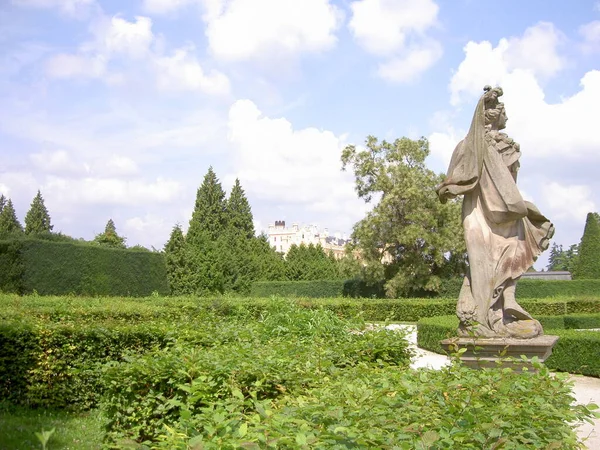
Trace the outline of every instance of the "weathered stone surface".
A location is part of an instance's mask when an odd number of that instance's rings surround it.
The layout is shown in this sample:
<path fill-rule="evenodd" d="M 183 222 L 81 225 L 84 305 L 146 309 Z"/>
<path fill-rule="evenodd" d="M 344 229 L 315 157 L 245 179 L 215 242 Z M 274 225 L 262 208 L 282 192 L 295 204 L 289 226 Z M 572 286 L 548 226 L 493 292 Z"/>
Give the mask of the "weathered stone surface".
<path fill-rule="evenodd" d="M 469 132 L 465 138 L 455 148 L 445 181 L 436 188 L 441 202 L 463 195 L 462 219 L 469 263 L 469 268 L 458 299 L 457 312 L 460 321 L 459 334 L 463 336 L 530 338 L 544 334 L 541 325 L 516 302 L 515 293 L 516 283 L 532 265 L 541 252 L 547 248 L 555 227 L 533 204 L 523 199 L 516 184 L 521 153 L 519 144 L 499 130 L 505 129 L 507 118 L 503 103 L 498 101 L 503 89 L 486 86 L 476 108 Z"/>
<path fill-rule="evenodd" d="M 558 340 L 558 336 L 544 335 L 529 339 L 507 338 L 483 338 L 463 337 L 441 340 L 442 347 L 451 354 L 459 349 L 466 349 L 460 359 L 468 366 L 472 368 L 495 367 L 499 366 L 506 367 L 511 367 L 518 371 L 526 367 L 529 370 L 534 370 L 530 360 L 536 356 L 540 362 L 544 362 L 552 353 L 552 349 Z M 522 360 L 522 355 L 527 357 L 526 361 Z M 507 357 L 513 360 L 507 361 Z"/>

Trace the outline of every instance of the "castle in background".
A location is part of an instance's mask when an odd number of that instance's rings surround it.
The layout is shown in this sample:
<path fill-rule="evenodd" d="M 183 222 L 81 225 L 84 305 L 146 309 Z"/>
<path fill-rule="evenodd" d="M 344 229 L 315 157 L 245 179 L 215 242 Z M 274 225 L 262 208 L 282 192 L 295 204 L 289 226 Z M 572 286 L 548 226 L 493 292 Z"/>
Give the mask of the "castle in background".
<path fill-rule="evenodd" d="M 320 244 L 326 253 L 332 252 L 336 259 L 341 259 L 345 253 L 345 246 L 349 241 L 346 236 L 339 233 L 330 236 L 327 228 L 320 232 L 316 225 L 308 225 L 300 227 L 297 223 L 293 223 L 291 228 L 286 228 L 286 223 L 282 219 L 274 223 L 269 225 L 268 234 L 268 239 L 271 246 L 278 252 L 286 255 L 292 245 L 311 244 L 315 245 Z"/>

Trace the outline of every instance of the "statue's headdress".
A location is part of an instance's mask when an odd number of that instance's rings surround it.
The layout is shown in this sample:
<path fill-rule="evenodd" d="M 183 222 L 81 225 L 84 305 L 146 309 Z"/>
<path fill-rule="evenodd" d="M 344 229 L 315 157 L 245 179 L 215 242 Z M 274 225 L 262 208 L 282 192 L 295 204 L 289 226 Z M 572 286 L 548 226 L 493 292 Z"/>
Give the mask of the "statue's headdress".
<path fill-rule="evenodd" d="M 496 109 L 500 105 L 504 105 L 498 100 L 503 94 L 502 88 L 498 86 L 493 88 L 487 84 L 483 89 L 485 93 L 483 95 L 483 99 L 486 110 L 492 109 Z"/>

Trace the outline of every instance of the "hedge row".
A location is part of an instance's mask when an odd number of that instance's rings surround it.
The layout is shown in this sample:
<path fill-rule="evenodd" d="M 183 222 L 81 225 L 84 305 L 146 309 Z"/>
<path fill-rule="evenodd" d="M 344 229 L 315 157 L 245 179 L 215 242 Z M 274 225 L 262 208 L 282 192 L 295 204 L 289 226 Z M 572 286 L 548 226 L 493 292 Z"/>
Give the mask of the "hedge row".
<path fill-rule="evenodd" d="M 9 320 L 22 320 L 28 317 L 35 317 L 52 322 L 80 322 L 95 323 L 107 320 L 125 323 L 131 323 L 149 320 L 196 320 L 208 313 L 231 317 L 258 317 L 278 299 L 217 297 L 213 298 L 181 297 L 158 297 L 136 298 L 114 297 L 101 298 L 79 297 L 55 297 L 4 295 L 0 294 L 0 319 Z M 305 308 L 314 309 L 324 308 L 334 312 L 339 316 L 349 318 L 359 315 L 366 321 L 392 321 L 415 322 L 424 317 L 451 315 L 455 313 L 456 301 L 452 299 L 380 299 L 364 300 L 340 298 L 299 298 L 294 301 Z M 521 300 L 521 305 L 536 317 L 541 316 L 557 316 L 579 314 L 600 313 L 600 297 L 567 298 Z"/>
<path fill-rule="evenodd" d="M 169 292 L 163 254 L 132 250 L 112 249 L 84 243 L 60 242 L 31 239 L 19 239 L 8 241 L 0 241 L 0 291 L 24 294 L 36 292 L 43 295 L 124 295 L 137 297 L 150 295 L 153 291 L 165 295 Z"/>
<path fill-rule="evenodd" d="M 590 376 L 600 377 L 600 331 L 584 331 L 588 328 L 600 328 L 600 314 L 592 314 L 590 315 L 569 315 L 561 317 L 554 317 L 540 316 L 536 318 L 543 324 L 546 335 L 559 335 L 559 340 L 553 349 L 552 355 L 544 362 L 550 369 L 572 373 L 577 373 Z M 439 353 L 444 353 L 439 341 L 455 336 L 458 325 L 458 319 L 454 316 L 422 318 L 418 323 L 417 343 L 419 347 Z"/>
<path fill-rule="evenodd" d="M 316 298 L 333 297 L 372 298 L 384 298 L 385 294 L 382 282 L 371 286 L 360 280 L 326 280 L 324 281 L 287 281 L 257 282 L 253 283 L 250 295 L 254 297 L 289 296 Z M 517 285 L 517 297 L 522 298 L 539 298 L 563 296 L 583 296 L 600 295 L 600 280 L 547 280 L 521 279 Z M 463 279 L 447 279 L 442 281 L 439 292 L 434 296 L 440 298 L 458 298 Z"/>

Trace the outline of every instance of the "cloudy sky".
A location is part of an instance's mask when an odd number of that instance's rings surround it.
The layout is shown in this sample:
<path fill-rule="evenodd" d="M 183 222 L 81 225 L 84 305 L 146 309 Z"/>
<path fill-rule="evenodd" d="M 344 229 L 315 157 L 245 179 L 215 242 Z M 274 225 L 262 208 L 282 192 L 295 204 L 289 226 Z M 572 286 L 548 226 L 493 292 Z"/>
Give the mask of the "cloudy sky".
<path fill-rule="evenodd" d="M 367 208 L 355 196 L 351 174 L 341 172 L 340 151 L 348 143 L 361 144 L 369 133 L 384 139 L 429 137 L 431 145 L 430 168 L 444 173 L 455 144 L 464 137 L 484 84 L 502 85 L 509 119 L 507 132 L 520 143 L 523 154 L 519 183 L 525 197 L 533 201 L 557 225 L 556 242 L 567 246 L 580 240 L 587 212 L 600 210 L 600 1 L 528 0 L 479 0 L 0 0 L 0 192 L 11 198 L 22 221 L 38 188 L 42 193 L 57 231 L 91 240 L 111 217 L 128 244 L 162 248 L 175 222 L 187 226 L 197 190 L 211 164 L 228 192 L 238 176 L 250 200 L 258 230 L 279 219 L 348 233 Z"/>

